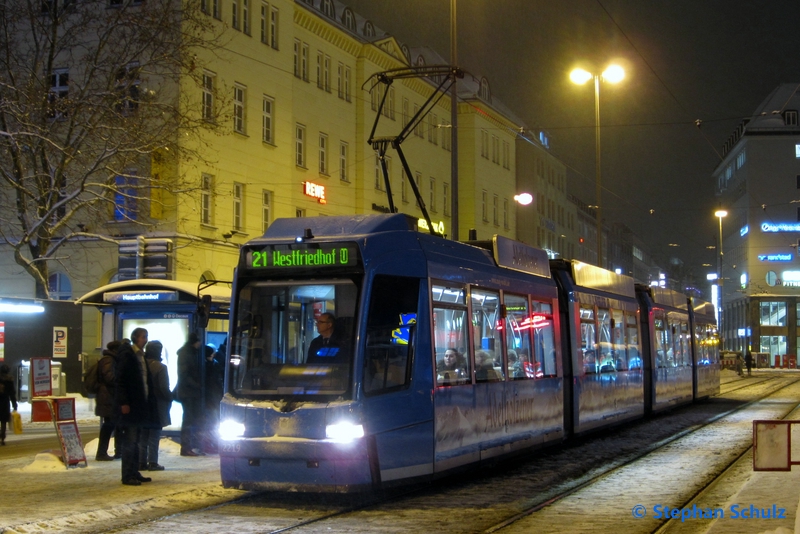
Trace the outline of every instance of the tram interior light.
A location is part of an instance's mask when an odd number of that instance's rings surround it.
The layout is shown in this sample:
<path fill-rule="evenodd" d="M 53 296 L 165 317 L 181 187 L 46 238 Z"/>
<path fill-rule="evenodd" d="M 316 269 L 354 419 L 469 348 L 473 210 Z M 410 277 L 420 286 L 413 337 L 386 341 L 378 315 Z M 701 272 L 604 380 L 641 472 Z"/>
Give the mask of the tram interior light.
<path fill-rule="evenodd" d="M 363 426 L 348 422 L 342 422 L 326 426 L 326 434 L 327 438 L 340 443 L 348 443 L 357 439 L 364 437 L 364 433 Z"/>
<path fill-rule="evenodd" d="M 230 420 L 225 420 L 220 423 L 219 428 L 219 437 L 223 440 L 234 440 L 242 437 L 245 432 L 245 424 Z"/>

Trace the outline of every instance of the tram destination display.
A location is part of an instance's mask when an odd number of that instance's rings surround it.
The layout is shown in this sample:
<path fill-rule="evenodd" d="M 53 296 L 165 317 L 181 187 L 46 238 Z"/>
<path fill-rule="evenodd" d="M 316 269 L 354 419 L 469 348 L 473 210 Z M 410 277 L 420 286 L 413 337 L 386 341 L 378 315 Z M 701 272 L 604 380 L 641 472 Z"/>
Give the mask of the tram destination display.
<path fill-rule="evenodd" d="M 340 267 L 350 267 L 358 265 L 358 247 L 353 243 L 297 243 L 285 245 L 255 245 L 245 251 L 244 261 L 246 269 L 279 271 L 283 270 L 310 269 L 321 270 Z"/>

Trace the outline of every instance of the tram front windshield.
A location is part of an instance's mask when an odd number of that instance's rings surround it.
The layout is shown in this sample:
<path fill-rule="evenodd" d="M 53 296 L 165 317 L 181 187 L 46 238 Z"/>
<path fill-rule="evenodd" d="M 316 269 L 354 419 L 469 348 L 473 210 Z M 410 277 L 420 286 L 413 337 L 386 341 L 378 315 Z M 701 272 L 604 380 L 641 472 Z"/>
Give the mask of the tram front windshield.
<path fill-rule="evenodd" d="M 239 291 L 235 322 L 233 326 L 230 355 L 230 388 L 235 396 L 248 398 L 281 399 L 296 397 L 325 401 L 349 397 L 353 354 L 353 331 L 358 290 L 355 283 L 349 279 L 294 281 L 289 283 L 258 281 L 249 282 Z"/>

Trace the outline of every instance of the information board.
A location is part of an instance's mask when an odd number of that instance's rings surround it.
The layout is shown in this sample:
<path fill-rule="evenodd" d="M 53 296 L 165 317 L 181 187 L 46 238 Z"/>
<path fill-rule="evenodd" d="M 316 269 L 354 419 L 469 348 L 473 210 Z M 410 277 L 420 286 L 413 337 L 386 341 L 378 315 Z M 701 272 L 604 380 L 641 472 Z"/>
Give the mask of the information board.
<path fill-rule="evenodd" d="M 76 421 L 60 422 L 56 425 L 61 445 L 63 461 L 66 466 L 74 465 L 82 462 L 86 463 L 86 459 Z"/>
<path fill-rule="evenodd" d="M 32 387 L 32 396 L 37 397 L 48 396 L 52 395 L 51 368 L 50 359 L 33 357 L 30 364 L 30 371 Z"/>

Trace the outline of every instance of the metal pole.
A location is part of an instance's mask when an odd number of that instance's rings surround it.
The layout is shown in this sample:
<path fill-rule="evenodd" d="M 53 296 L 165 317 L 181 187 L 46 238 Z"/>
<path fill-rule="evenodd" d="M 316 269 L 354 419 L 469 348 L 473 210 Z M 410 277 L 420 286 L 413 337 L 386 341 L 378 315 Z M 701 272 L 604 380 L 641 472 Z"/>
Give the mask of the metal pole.
<path fill-rule="evenodd" d="M 719 323 L 718 327 L 720 335 L 720 349 L 721 351 L 724 347 L 723 313 L 724 299 L 724 286 L 723 284 L 724 280 L 722 271 L 723 257 L 723 237 L 722 216 L 719 216 L 719 244 L 718 267 L 719 304 Z"/>
<path fill-rule="evenodd" d="M 458 121 L 457 112 L 457 79 L 454 75 L 452 85 L 450 89 L 451 95 L 451 192 L 452 196 L 451 201 L 451 231 L 452 239 L 457 241 L 459 237 L 458 198 L 459 193 L 458 188 L 458 149 L 457 126 Z M 451 0 L 450 11 L 450 17 L 451 27 L 450 29 L 451 67 L 456 69 L 457 63 L 457 27 L 456 6 L 457 0 Z"/>
<path fill-rule="evenodd" d="M 597 233 L 597 265 L 603 268 L 602 239 L 602 216 L 601 207 L 602 203 L 601 198 L 601 152 L 600 129 L 600 91 L 599 86 L 600 78 L 599 74 L 594 76 L 595 90 L 595 109 L 596 131 L 596 211 Z"/>

